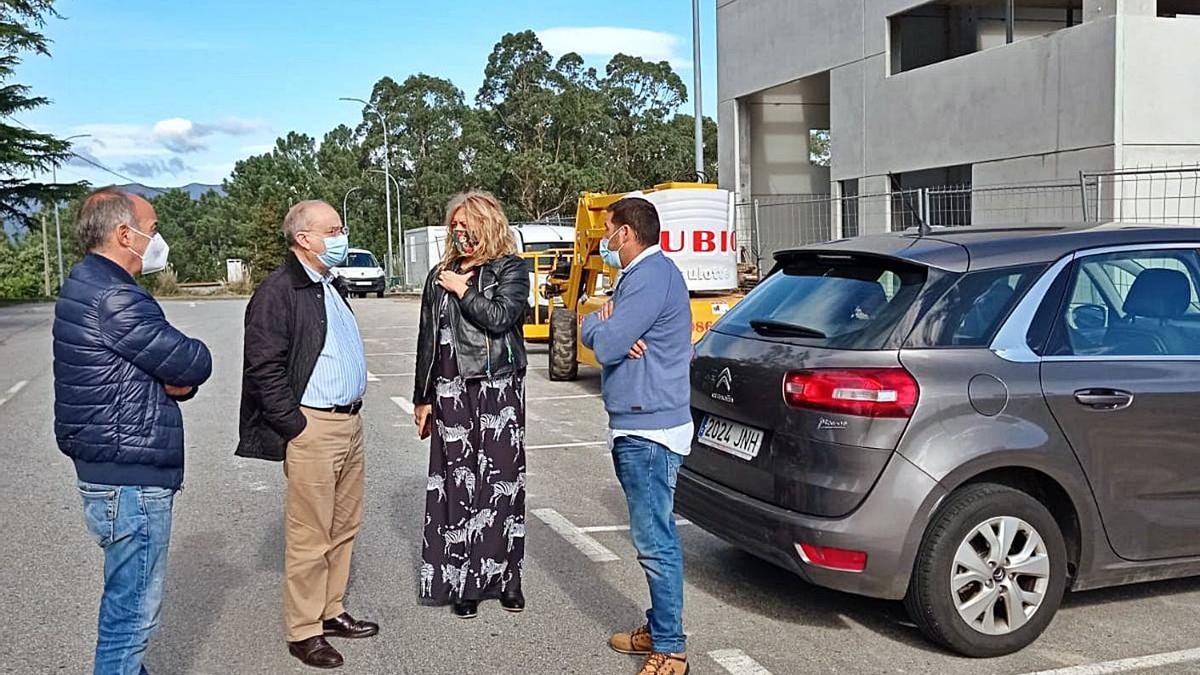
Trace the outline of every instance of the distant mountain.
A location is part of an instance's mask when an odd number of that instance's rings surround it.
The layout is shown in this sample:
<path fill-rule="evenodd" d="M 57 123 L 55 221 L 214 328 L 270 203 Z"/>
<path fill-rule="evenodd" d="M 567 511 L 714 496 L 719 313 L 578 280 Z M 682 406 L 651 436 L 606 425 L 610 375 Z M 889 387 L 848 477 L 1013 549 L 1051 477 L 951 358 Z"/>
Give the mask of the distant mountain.
<path fill-rule="evenodd" d="M 152 187 L 136 183 L 117 186 L 122 190 L 148 198 L 155 197 L 172 190 L 181 190 L 187 193 L 193 200 L 197 200 L 207 192 L 216 192 L 219 196 L 224 196 L 224 191 L 220 185 L 213 185 L 193 183 L 178 187 Z"/>

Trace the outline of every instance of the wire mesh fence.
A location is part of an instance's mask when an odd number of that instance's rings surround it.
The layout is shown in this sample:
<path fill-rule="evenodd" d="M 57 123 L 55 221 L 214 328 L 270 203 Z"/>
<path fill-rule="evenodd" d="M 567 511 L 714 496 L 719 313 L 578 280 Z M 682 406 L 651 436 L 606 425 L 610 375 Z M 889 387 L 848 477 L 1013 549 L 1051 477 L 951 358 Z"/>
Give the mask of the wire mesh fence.
<path fill-rule="evenodd" d="M 736 205 L 735 215 L 741 262 L 768 268 L 776 251 L 873 232 L 902 231 L 927 226 L 931 228 L 1119 221 L 1134 223 L 1173 223 L 1200 226 L 1200 166 L 1081 173 L 1079 180 L 979 187 L 956 185 L 894 190 L 870 194 L 759 195 Z"/>
<path fill-rule="evenodd" d="M 1113 220 L 1134 223 L 1176 223 L 1190 225 L 1200 225 L 1200 165 L 1168 168 L 1135 169 L 1099 172 L 1085 172 L 1081 174 L 1078 190 L 1082 193 L 1081 203 L 1086 211 L 1083 219 L 1093 222 Z"/>

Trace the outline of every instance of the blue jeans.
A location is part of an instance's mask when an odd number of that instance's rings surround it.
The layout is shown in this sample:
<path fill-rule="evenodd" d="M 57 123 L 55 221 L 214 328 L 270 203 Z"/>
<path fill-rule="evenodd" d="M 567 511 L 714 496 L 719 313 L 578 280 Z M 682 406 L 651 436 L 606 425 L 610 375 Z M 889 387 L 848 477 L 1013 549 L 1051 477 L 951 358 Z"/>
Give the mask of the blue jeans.
<path fill-rule="evenodd" d="M 682 621 L 683 599 L 683 558 L 673 513 L 677 474 L 683 458 L 660 444 L 637 437 L 624 436 L 614 440 L 612 454 L 617 476 L 626 496 L 630 518 L 631 536 L 649 585 L 651 607 L 646 614 L 654 651 L 665 653 L 679 653 L 687 650 Z"/>
<path fill-rule="evenodd" d="M 105 555 L 104 576 L 105 582 L 99 610 L 98 637 L 95 653 L 94 675 L 140 675 L 147 672 L 142 663 L 151 636 L 158 626 L 172 522 L 174 490 L 156 487 L 99 485 L 80 481 L 77 486 L 83 501 L 85 520 L 88 528 Z"/>

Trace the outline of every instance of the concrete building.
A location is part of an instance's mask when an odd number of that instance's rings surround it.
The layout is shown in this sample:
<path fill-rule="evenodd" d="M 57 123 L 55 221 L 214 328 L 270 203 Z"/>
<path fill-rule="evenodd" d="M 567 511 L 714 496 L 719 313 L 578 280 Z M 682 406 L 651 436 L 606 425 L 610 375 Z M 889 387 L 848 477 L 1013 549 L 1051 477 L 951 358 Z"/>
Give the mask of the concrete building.
<path fill-rule="evenodd" d="M 898 211 L 916 207 L 895 197 L 904 191 L 935 186 L 965 186 L 976 192 L 988 186 L 1078 182 L 1080 170 L 1101 171 L 1134 167 L 1200 164 L 1200 0 L 717 0 L 720 181 L 743 202 L 781 200 L 782 196 L 833 195 L 828 217 L 831 236 L 895 228 Z M 855 195 L 891 195 L 870 214 L 841 208 Z M 987 222 L 993 209 L 982 209 L 978 196 L 952 224 Z M 827 161 L 822 161 L 809 142 L 827 133 L 832 148 Z"/>

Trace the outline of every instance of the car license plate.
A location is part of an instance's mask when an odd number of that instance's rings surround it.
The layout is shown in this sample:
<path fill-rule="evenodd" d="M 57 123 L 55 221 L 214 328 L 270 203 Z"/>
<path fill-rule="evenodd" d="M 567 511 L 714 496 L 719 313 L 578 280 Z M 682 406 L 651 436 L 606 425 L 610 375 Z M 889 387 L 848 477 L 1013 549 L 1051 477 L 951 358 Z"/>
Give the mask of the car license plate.
<path fill-rule="evenodd" d="M 374 281 L 357 281 L 356 284 L 360 286 L 368 286 L 373 285 Z"/>
<path fill-rule="evenodd" d="M 707 416 L 703 419 L 698 432 L 697 439 L 700 443 L 746 460 L 751 460 L 756 457 L 760 449 L 763 437 L 763 432 L 737 423 L 713 416 Z"/>

